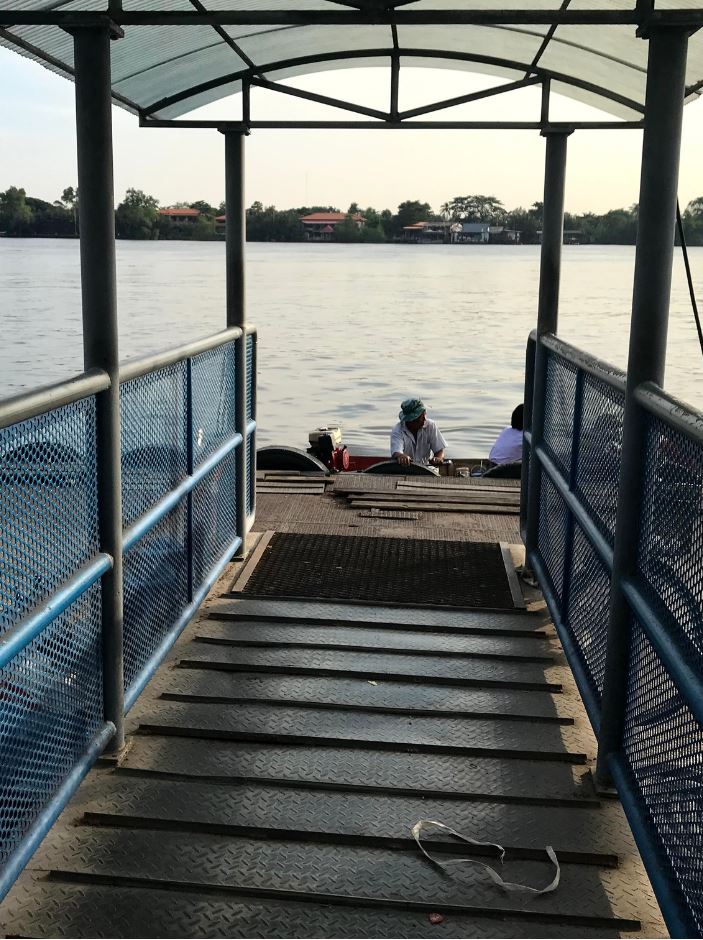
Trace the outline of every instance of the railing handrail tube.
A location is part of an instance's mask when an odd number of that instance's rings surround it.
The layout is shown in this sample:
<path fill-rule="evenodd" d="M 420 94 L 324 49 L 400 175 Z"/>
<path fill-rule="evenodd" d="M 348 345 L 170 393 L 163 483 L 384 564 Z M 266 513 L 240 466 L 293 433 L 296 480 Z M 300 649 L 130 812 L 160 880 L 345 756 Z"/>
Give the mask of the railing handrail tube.
<path fill-rule="evenodd" d="M 240 327 L 230 327 L 222 331 L 177 347 L 152 354 L 146 357 L 121 363 L 120 368 L 120 384 L 141 377 L 146 374 L 193 357 L 201 353 L 236 340 L 243 334 Z"/>
<path fill-rule="evenodd" d="M 653 382 L 644 382 L 634 390 L 634 396 L 636 400 L 648 413 L 661 420 L 670 427 L 697 443 L 703 443 L 703 412 L 697 410 L 666 392 Z"/>
<path fill-rule="evenodd" d="M 110 387 L 110 379 L 107 372 L 96 367 L 69 379 L 53 383 L 4 399 L 0 401 L 0 430 L 6 428 L 99 393 Z"/>
<path fill-rule="evenodd" d="M 248 436 L 252 434 L 256 430 L 257 426 L 257 422 L 252 419 L 247 423 L 246 428 L 246 435 Z"/>
<path fill-rule="evenodd" d="M 180 501 L 187 494 L 232 451 L 242 443 L 242 434 L 236 433 L 226 441 L 202 463 L 196 467 L 192 475 L 186 476 L 178 486 L 169 492 L 145 513 L 123 531 L 123 547 L 125 553 L 158 524 Z"/>
<path fill-rule="evenodd" d="M 54 592 L 51 597 L 36 607 L 25 617 L 0 636 L 0 670 L 13 659 L 34 639 L 40 634 L 62 613 L 91 587 L 100 577 L 112 567 L 112 557 L 101 552 Z"/>
<path fill-rule="evenodd" d="M 258 330 L 256 325 L 251 323 L 246 323 L 244 329 L 245 335 L 257 334 Z"/>
<path fill-rule="evenodd" d="M 578 368 L 609 385 L 624 394 L 626 382 L 626 376 L 623 371 L 612 366 L 603 360 L 582 351 L 552 334 L 543 334 L 540 338 L 540 342 L 551 351 L 565 359 Z"/>

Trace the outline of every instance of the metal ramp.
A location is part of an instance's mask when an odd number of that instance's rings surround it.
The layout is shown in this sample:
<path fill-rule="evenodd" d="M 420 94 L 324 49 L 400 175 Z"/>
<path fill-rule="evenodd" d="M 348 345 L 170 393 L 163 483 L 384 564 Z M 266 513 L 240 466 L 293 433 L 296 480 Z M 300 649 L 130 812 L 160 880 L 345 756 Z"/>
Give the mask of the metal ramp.
<path fill-rule="evenodd" d="M 16 886 L 4 909 L 3 928 L 11 936 L 59 937 L 565 937 L 660 936 L 664 930 L 618 803 L 596 798 L 587 765 L 593 751 L 589 730 L 551 626 L 541 615 L 390 608 L 223 597 L 190 627 L 136 709 L 129 748 L 118 767 L 105 763 L 92 773 Z M 505 880 L 545 886 L 554 874 L 543 847 L 553 844 L 563 868 L 557 892 L 539 897 L 503 893 L 476 869 L 448 876 L 420 855 L 410 833 L 419 818 L 438 819 L 476 839 L 501 843 L 506 849 Z M 434 854 L 466 854 L 446 836 L 431 841 Z M 428 916 L 437 912 L 444 920 L 433 925 Z"/>

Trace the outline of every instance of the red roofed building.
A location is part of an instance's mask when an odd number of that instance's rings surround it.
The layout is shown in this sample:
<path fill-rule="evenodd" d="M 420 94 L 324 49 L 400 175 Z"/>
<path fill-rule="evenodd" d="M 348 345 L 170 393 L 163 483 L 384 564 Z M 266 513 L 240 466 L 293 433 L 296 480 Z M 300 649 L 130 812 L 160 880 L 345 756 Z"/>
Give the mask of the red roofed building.
<path fill-rule="evenodd" d="M 160 208 L 159 215 L 175 222 L 195 222 L 201 215 L 200 211 L 196 209 L 186 208 Z"/>
<path fill-rule="evenodd" d="M 307 240 L 328 241 L 332 239 L 336 226 L 347 219 L 348 214 L 343 212 L 317 212 L 301 218 Z M 365 219 L 362 215 L 358 214 L 350 217 L 359 229 L 364 225 Z"/>

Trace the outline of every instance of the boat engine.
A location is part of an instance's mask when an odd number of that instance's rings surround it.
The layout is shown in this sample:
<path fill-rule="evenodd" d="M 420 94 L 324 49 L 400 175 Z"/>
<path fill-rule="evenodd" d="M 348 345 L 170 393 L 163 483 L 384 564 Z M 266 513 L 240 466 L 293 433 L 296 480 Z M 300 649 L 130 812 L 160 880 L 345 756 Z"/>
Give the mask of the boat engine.
<path fill-rule="evenodd" d="M 333 472 L 339 472 L 349 469 L 350 462 L 348 448 L 342 442 L 341 428 L 337 426 L 316 429 L 309 433 L 309 445 L 308 452 L 320 460 Z"/>

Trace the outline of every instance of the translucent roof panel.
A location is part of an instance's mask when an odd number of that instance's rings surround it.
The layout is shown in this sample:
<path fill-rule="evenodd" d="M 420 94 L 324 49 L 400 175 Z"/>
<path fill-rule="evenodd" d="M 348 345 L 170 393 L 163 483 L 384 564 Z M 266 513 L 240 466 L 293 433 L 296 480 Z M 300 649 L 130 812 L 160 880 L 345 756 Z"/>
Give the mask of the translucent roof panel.
<path fill-rule="evenodd" d="M 242 16 L 249 21 L 216 25 L 200 22 L 169 24 L 167 16 L 184 12 L 196 17 L 200 4 L 188 0 L 123 0 L 124 15 L 145 11 L 164 20 L 150 25 L 123 23 L 125 36 L 112 44 L 113 90 L 118 104 L 155 117 L 173 118 L 241 90 L 243 80 L 255 74 L 278 78 L 327 70 L 373 65 L 389 66 L 391 53 L 400 54 L 403 64 L 473 71 L 515 79 L 530 73 L 552 80 L 554 90 L 621 118 L 641 117 L 646 87 L 647 43 L 636 36 L 635 25 L 592 25 L 525 23 L 425 25 L 407 21 L 407 16 L 435 11 L 532 11 L 542 13 L 562 10 L 564 0 L 407 0 L 397 9 L 397 29 L 364 21 L 364 15 L 336 0 L 201 0 L 207 12 Z M 21 25 L 5 19 L 0 30 L 0 43 L 36 60 L 55 71 L 71 77 L 73 65 L 72 38 L 59 24 Z M 33 12 L 57 17 L 73 13 L 105 12 L 108 0 L 0 0 L 0 11 Z M 690 38 L 686 96 L 689 100 L 703 92 L 703 28 Z M 570 0 L 566 12 L 592 11 L 633 13 L 636 0 Z M 319 24 L 298 22 L 292 15 L 301 11 L 355 17 L 356 23 Z M 655 10 L 703 11 L 703 0 L 656 0 Z M 251 18 L 262 12 L 270 15 L 265 23 Z"/>

